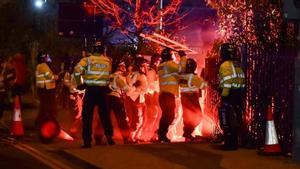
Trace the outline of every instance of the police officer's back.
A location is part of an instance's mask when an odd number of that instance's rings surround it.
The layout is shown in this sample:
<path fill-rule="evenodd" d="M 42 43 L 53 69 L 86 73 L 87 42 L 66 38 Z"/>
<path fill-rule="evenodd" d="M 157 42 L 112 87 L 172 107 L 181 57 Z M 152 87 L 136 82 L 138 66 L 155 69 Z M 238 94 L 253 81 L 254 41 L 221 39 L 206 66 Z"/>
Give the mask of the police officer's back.
<path fill-rule="evenodd" d="M 83 85 L 86 90 L 83 102 L 82 119 L 82 125 L 83 131 L 82 135 L 84 143 L 83 148 L 89 148 L 91 145 L 91 136 L 92 132 L 91 127 L 92 127 L 93 111 L 94 107 L 98 105 L 99 114 L 102 124 L 104 128 L 106 137 L 109 144 L 113 146 L 114 142 L 112 139 L 113 131 L 110 116 L 107 107 L 106 100 L 107 95 L 109 92 L 108 83 L 109 85 L 109 77 L 111 73 L 111 60 L 104 55 L 104 46 L 100 42 L 96 42 L 96 43 L 93 47 L 93 53 L 88 57 L 82 58 L 75 68 L 74 73 L 77 83 L 81 88 Z M 81 76 L 83 77 L 83 84 L 79 84 L 81 83 Z"/>
<path fill-rule="evenodd" d="M 220 117 L 220 124 L 222 129 L 224 133 L 224 148 L 227 150 L 234 150 L 238 148 L 238 133 L 242 120 L 242 112 L 243 90 L 245 87 L 245 76 L 239 61 L 236 57 L 234 50 L 234 47 L 230 44 L 226 43 L 221 46 L 221 52 L 222 63 L 219 69 L 220 83 L 220 87 L 222 91 L 221 94 L 221 105 L 219 113 Z"/>

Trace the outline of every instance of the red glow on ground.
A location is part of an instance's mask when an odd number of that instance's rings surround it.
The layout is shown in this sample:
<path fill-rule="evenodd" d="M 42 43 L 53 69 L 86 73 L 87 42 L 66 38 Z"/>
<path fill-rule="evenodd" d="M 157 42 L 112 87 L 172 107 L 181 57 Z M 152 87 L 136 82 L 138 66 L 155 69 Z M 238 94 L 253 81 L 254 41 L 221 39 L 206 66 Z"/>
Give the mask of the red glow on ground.
<path fill-rule="evenodd" d="M 42 137 L 46 139 L 50 139 L 56 137 L 58 128 L 57 124 L 52 121 L 48 121 L 46 122 L 41 126 L 40 131 Z"/>

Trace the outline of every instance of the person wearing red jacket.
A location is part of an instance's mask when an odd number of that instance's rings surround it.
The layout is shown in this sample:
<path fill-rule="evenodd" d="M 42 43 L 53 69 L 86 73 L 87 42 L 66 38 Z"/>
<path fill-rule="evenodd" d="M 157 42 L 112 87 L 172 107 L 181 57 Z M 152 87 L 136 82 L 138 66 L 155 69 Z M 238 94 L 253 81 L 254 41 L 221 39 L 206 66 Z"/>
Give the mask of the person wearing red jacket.
<path fill-rule="evenodd" d="M 13 97 L 19 96 L 20 100 L 21 99 L 21 95 L 23 95 L 25 91 L 25 86 L 28 75 L 28 72 L 26 67 L 25 58 L 23 54 L 19 53 L 16 53 L 11 61 L 12 66 L 15 72 L 15 79 L 13 83 L 12 90 Z"/>

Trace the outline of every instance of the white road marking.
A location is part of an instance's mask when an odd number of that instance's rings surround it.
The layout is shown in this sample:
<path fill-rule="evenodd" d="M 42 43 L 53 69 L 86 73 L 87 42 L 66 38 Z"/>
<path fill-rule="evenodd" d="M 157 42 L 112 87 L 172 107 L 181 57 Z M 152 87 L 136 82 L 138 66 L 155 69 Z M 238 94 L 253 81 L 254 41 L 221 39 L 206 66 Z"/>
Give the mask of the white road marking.
<path fill-rule="evenodd" d="M 11 138 L 2 138 L 1 141 L 2 141 L 9 144 L 18 149 L 32 156 L 38 160 L 42 162 L 48 166 L 53 169 L 72 169 L 72 168 L 64 164 L 60 161 L 55 159 L 50 156 L 49 156 L 34 148 L 28 145 L 18 142 L 15 140 Z"/>

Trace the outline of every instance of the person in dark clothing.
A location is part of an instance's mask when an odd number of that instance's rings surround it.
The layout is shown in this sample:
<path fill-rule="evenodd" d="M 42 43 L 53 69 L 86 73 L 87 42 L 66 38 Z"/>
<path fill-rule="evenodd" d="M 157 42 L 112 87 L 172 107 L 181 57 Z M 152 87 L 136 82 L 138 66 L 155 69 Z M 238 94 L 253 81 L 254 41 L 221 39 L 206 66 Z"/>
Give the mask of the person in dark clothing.
<path fill-rule="evenodd" d="M 221 106 L 219 111 L 220 125 L 223 131 L 224 135 L 224 150 L 236 150 L 238 147 L 238 133 L 241 126 L 243 109 L 242 110 L 243 94 L 245 86 L 245 76 L 243 70 L 240 65 L 240 61 L 236 58 L 236 54 L 234 52 L 234 48 L 232 44 L 225 43 L 221 45 L 220 51 L 222 60 L 222 64 L 220 65 L 219 72 L 220 79 L 221 97 Z"/>
<path fill-rule="evenodd" d="M 108 86 L 109 84 L 109 77 L 111 73 L 111 61 L 108 57 L 104 55 L 104 47 L 101 43 L 96 42 L 92 55 L 88 57 L 82 58 L 75 68 L 74 73 L 75 78 L 77 83 L 80 90 L 83 86 L 86 90 L 83 102 L 82 119 L 82 133 L 83 143 L 82 148 L 90 148 L 92 139 L 92 128 L 93 110 L 96 105 L 100 111 L 98 111 L 107 141 L 109 145 L 114 145 L 115 143 L 112 137 L 113 135 L 113 129 L 107 105 L 107 95 L 110 91 Z M 83 77 L 83 82 L 82 84 L 81 77 Z"/>
<path fill-rule="evenodd" d="M 124 101 L 126 92 L 130 91 L 130 86 L 127 84 L 126 79 L 125 72 L 126 74 L 126 68 L 125 64 L 122 60 L 118 63 L 118 67 L 116 71 L 112 74 L 109 87 L 110 87 L 111 91 L 108 97 L 108 101 L 107 105 L 108 105 L 110 111 L 113 111 L 116 117 L 123 138 L 124 144 L 132 143 L 133 142 L 130 138 L 130 134 L 129 125 L 127 121 L 126 120 L 126 115 Z"/>
<path fill-rule="evenodd" d="M 21 101 L 21 96 L 24 94 L 25 90 L 25 86 L 28 75 L 28 72 L 26 67 L 25 58 L 23 54 L 19 53 L 15 54 L 15 55 L 11 61 L 13 67 L 15 72 L 15 79 L 12 88 L 12 93 L 14 97 L 18 95 Z"/>
<path fill-rule="evenodd" d="M 3 118 L 4 111 L 9 101 L 8 100 L 8 91 L 13 82 L 15 78 L 15 75 L 14 70 L 9 62 L 6 61 L 3 56 L 0 56 L 0 128 L 3 128 L 8 129 L 8 126 L 4 123 Z"/>

